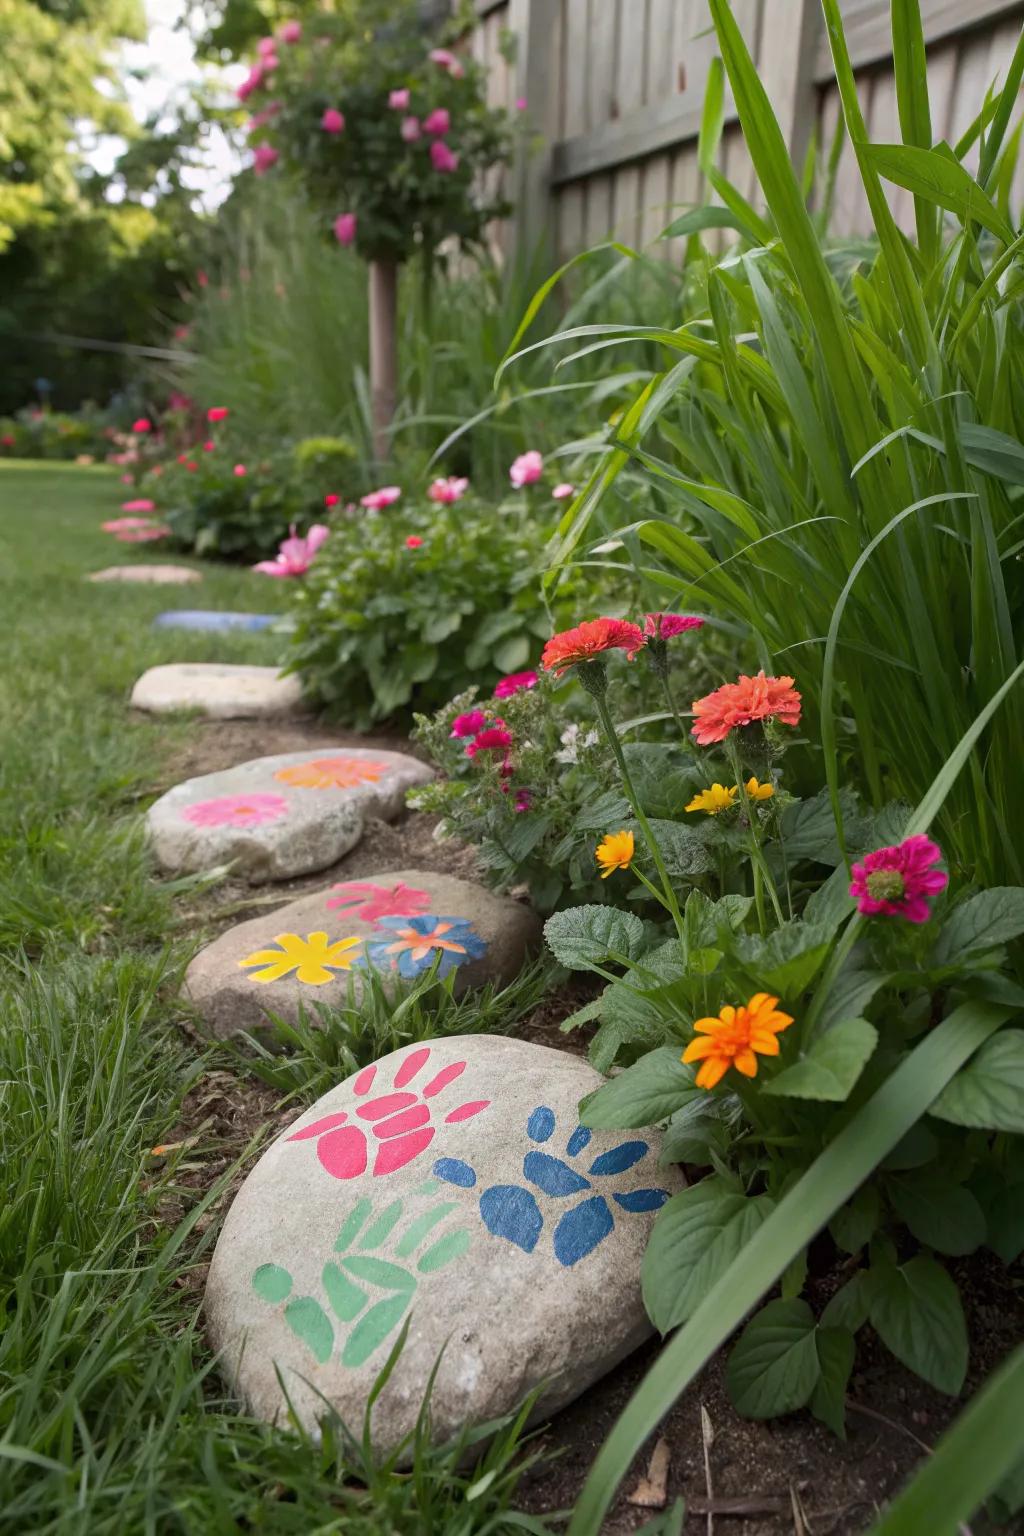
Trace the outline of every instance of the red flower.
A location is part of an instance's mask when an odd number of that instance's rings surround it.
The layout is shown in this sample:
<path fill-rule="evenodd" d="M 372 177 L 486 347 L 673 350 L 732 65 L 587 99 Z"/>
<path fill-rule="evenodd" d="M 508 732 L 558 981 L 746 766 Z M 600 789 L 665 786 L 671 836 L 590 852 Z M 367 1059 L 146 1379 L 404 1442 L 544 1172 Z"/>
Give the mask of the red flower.
<path fill-rule="evenodd" d="M 328 493 L 324 498 L 324 503 L 325 507 L 330 508 L 338 504 L 341 498 L 337 493 Z"/>
<path fill-rule="evenodd" d="M 696 616 L 682 615 L 661 612 L 645 614 L 644 631 L 645 637 L 666 640 L 685 631 L 699 628 L 704 625 L 705 619 Z"/>
<path fill-rule="evenodd" d="M 497 719 L 492 725 L 481 730 L 465 750 L 467 756 L 472 757 L 483 751 L 498 752 L 504 753 L 513 744 L 513 736 L 503 720 Z"/>
<path fill-rule="evenodd" d="M 216 406 L 208 408 L 207 415 L 207 420 L 211 423 L 217 423 L 226 419 L 229 414 L 229 408 Z"/>
<path fill-rule="evenodd" d="M 414 535 L 409 535 L 405 540 L 405 546 L 409 549 L 418 549 L 423 545 L 424 541 L 422 537 Z"/>
<path fill-rule="evenodd" d="M 799 723 L 801 710 L 801 694 L 793 688 L 793 677 L 766 677 L 763 669 L 754 677 L 741 675 L 737 682 L 724 685 L 693 704 L 693 711 L 696 718 L 692 733 L 700 745 L 707 745 L 723 741 L 732 729 L 758 721 L 776 718 L 786 725 L 795 726 Z"/>
<path fill-rule="evenodd" d="M 542 655 L 542 665 L 559 676 L 573 665 L 591 661 L 605 651 L 615 648 L 626 650 L 629 660 L 645 645 L 645 638 L 639 626 L 624 620 L 603 617 L 596 620 L 584 622 L 574 628 L 553 636 L 545 645 Z"/>
<path fill-rule="evenodd" d="M 482 710 L 477 709 L 460 714 L 453 720 L 450 736 L 454 738 L 463 738 L 477 734 L 486 725 L 486 716 Z"/>
<path fill-rule="evenodd" d="M 510 697 L 519 691 L 533 689 L 538 684 L 538 674 L 532 670 L 528 670 L 507 675 L 499 681 L 494 690 L 494 697 L 499 698 Z"/>
<path fill-rule="evenodd" d="M 149 433 L 152 429 L 152 422 L 147 418 L 143 417 L 136 420 L 132 426 L 132 432 L 137 435 L 143 435 Z"/>

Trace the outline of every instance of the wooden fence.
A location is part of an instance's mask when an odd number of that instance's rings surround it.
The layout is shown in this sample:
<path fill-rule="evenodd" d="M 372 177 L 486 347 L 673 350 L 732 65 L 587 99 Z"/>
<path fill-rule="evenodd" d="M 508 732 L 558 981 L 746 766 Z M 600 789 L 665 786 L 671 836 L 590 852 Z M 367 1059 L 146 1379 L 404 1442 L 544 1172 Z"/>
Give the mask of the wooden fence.
<path fill-rule="evenodd" d="M 613 234 L 631 244 L 650 242 L 683 206 L 704 197 L 695 148 L 710 62 L 717 51 L 706 0 L 475 0 L 479 20 L 472 42 L 474 54 L 488 67 L 492 102 L 511 107 L 519 99 L 543 142 L 515 171 L 517 231 L 531 248 L 545 235 L 560 259 Z M 814 131 L 825 146 L 833 141 L 838 117 L 838 96 L 819 0 L 734 0 L 734 12 L 798 163 Z M 1024 21 L 1024 0 L 921 0 L 925 28 L 934 138 L 955 142 L 980 109 L 989 84 L 1004 75 Z M 888 0 L 840 0 L 869 134 L 877 142 L 899 140 Z M 833 227 L 840 234 L 868 233 L 872 224 L 851 151 L 843 151 L 836 186 Z M 759 202 L 753 171 L 728 94 L 720 166 L 747 197 Z M 891 188 L 891 204 L 902 226 L 913 229 L 911 194 Z M 516 59 L 511 67 L 501 53 L 506 32 L 516 41 Z M 1024 164 L 1013 193 L 1024 198 Z"/>

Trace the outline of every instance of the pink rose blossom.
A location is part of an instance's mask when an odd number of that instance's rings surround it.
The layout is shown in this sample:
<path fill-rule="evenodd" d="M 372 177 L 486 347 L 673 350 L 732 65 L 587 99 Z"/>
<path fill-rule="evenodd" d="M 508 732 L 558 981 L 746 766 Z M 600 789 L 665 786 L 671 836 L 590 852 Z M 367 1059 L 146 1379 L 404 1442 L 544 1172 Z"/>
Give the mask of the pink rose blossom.
<path fill-rule="evenodd" d="M 407 143 L 417 142 L 421 136 L 421 126 L 419 120 L 414 116 L 403 117 L 400 128 L 400 133 L 403 140 Z"/>
<path fill-rule="evenodd" d="M 237 477 L 241 478 L 247 476 L 247 467 L 243 464 L 239 463 L 234 466 L 233 470 L 233 474 Z"/>
<path fill-rule="evenodd" d="M 286 44 L 294 44 L 300 41 L 302 34 L 302 24 L 296 20 L 292 20 L 283 24 L 279 31 L 280 40 Z"/>
<path fill-rule="evenodd" d="M 156 510 L 156 503 L 150 499 L 144 498 L 135 499 L 127 501 L 121 504 L 122 511 L 129 513 L 151 513 Z"/>
<path fill-rule="evenodd" d="M 149 433 L 152 429 L 152 422 L 147 418 L 141 417 L 134 422 L 131 429 L 134 434 L 139 435 L 144 435 Z"/>
<path fill-rule="evenodd" d="M 409 106 L 411 95 L 409 88 L 399 88 L 393 90 L 389 93 L 388 104 L 391 109 L 396 110 L 405 110 Z"/>
<path fill-rule="evenodd" d="M 436 503 L 450 505 L 460 500 L 468 488 L 469 484 L 468 478 L 451 477 L 434 479 L 428 490 L 427 494 L 428 498 Z"/>
<path fill-rule="evenodd" d="M 529 450 L 516 458 L 510 467 L 509 474 L 513 487 L 520 489 L 539 480 L 543 474 L 544 462 L 541 453 L 537 450 Z"/>
<path fill-rule="evenodd" d="M 228 407 L 212 406 L 207 411 L 207 420 L 211 423 L 217 423 L 226 419 L 230 413 Z"/>
<path fill-rule="evenodd" d="M 513 736 L 503 720 L 499 718 L 490 725 L 479 731 L 472 742 L 465 748 L 465 755 L 473 757 L 481 752 L 506 752 L 513 742 Z"/>
<path fill-rule="evenodd" d="M 236 90 L 236 98 L 243 103 L 253 92 L 262 86 L 265 77 L 265 73 L 262 61 L 253 66 L 249 74 Z"/>
<path fill-rule="evenodd" d="M 334 108 L 326 108 L 321 119 L 321 126 L 324 131 L 331 134 L 341 133 L 345 127 L 345 119 L 342 112 Z"/>
<path fill-rule="evenodd" d="M 279 67 L 279 61 L 276 53 L 269 53 L 262 56 L 260 62 L 265 76 L 270 74 Z"/>
<path fill-rule="evenodd" d="M 253 158 L 253 171 L 258 176 L 262 176 L 279 160 L 279 152 L 270 145 L 263 143 L 255 146 Z"/>
<path fill-rule="evenodd" d="M 464 74 L 464 68 L 460 60 L 449 50 L 442 48 L 437 48 L 430 51 L 428 56 L 430 60 L 444 70 L 453 78 L 462 78 Z"/>
<path fill-rule="evenodd" d="M 327 493 L 324 498 L 324 504 L 328 509 L 331 508 L 339 503 L 341 499 L 339 495 L 335 493 Z"/>
<path fill-rule="evenodd" d="M 885 847 L 867 854 L 862 861 L 853 865 L 849 894 L 857 900 L 859 913 L 863 915 L 899 915 L 914 923 L 924 923 L 930 916 L 929 899 L 946 888 L 949 878 L 945 872 L 933 868 L 942 858 L 941 848 L 927 837 L 919 834 L 907 838 L 900 845 Z"/>
<path fill-rule="evenodd" d="M 557 485 L 552 492 L 552 498 L 558 500 L 569 499 L 575 495 L 575 487 L 570 483 L 564 482 Z"/>
<path fill-rule="evenodd" d="M 459 156 L 453 153 L 445 142 L 441 139 L 434 139 L 430 145 L 430 156 L 433 167 L 438 173 L 452 173 L 458 169 L 459 161 Z"/>
<path fill-rule="evenodd" d="M 208 440 L 203 443 L 203 451 L 208 453 L 215 451 L 215 444 L 212 440 Z"/>
<path fill-rule="evenodd" d="M 476 735 L 487 724 L 487 718 L 483 710 L 477 709 L 457 715 L 453 721 L 449 737 L 459 739 Z"/>
<path fill-rule="evenodd" d="M 181 815 L 196 826 L 213 827 L 228 825 L 251 826 L 274 820 L 286 814 L 288 807 L 286 799 L 281 795 L 270 793 L 228 795 L 194 803 L 184 807 Z"/>
<path fill-rule="evenodd" d="M 494 697 L 499 698 L 507 698 L 522 690 L 530 690 L 537 686 L 538 680 L 537 671 L 527 670 L 507 675 L 499 681 L 494 690 Z"/>
<path fill-rule="evenodd" d="M 360 505 L 370 510 L 381 510 L 395 503 L 402 494 L 401 487 L 395 486 L 385 486 L 361 498 Z"/>
<path fill-rule="evenodd" d="M 334 221 L 333 230 L 337 241 L 343 246 L 350 246 L 356 238 L 357 222 L 357 215 L 351 211 L 339 215 Z"/>
<path fill-rule="evenodd" d="M 442 137 L 448 133 L 450 128 L 450 114 L 446 108 L 438 108 L 431 111 L 423 122 L 423 129 L 427 134 Z"/>
<path fill-rule="evenodd" d="M 424 541 L 422 537 L 415 535 L 408 535 L 405 540 L 405 546 L 407 549 L 414 550 L 422 547 Z"/>
<path fill-rule="evenodd" d="M 262 57 L 275 54 L 276 48 L 276 39 L 272 36 L 266 36 L 258 40 L 257 47 L 257 52 Z"/>
<path fill-rule="evenodd" d="M 643 628 L 645 637 L 666 640 L 686 631 L 702 628 L 706 620 L 697 616 L 661 612 L 646 614 Z"/>
<path fill-rule="evenodd" d="M 294 523 L 290 530 L 290 537 L 281 543 L 275 560 L 261 562 L 253 566 L 253 570 L 273 577 L 284 577 L 301 576 L 308 570 L 317 552 L 331 532 L 326 525 L 313 524 L 305 537 L 297 536 Z"/>
<path fill-rule="evenodd" d="M 280 112 L 281 102 L 273 101 L 250 119 L 246 126 L 246 131 L 249 135 L 268 123 Z"/>

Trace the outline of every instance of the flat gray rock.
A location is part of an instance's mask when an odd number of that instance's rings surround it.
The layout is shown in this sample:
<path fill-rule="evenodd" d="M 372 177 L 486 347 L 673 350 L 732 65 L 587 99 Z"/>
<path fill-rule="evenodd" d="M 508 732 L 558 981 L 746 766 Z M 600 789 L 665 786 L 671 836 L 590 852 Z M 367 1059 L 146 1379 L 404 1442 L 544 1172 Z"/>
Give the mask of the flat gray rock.
<path fill-rule="evenodd" d="M 228 930 L 196 956 L 185 975 L 185 992 L 213 1033 L 220 1037 L 261 1028 L 268 1012 L 294 1022 L 302 1011 L 316 1024 L 318 1005 L 345 1004 L 351 985 L 357 997 L 369 964 L 384 974 L 413 979 L 428 972 L 437 959 L 439 974 L 453 973 L 456 992 L 491 981 L 506 983 L 518 973 L 530 949 L 540 946 L 540 921 L 528 907 L 463 880 L 420 870 L 397 870 L 340 883 Z"/>
<path fill-rule="evenodd" d="M 409 755 L 376 749 L 325 747 L 260 758 L 178 784 L 156 801 L 147 814 L 147 833 L 159 864 L 168 871 L 202 871 L 230 861 L 253 882 L 290 878 L 330 866 L 359 842 L 366 817 L 392 820 L 404 806 L 406 790 L 433 778 L 430 768 Z"/>
<path fill-rule="evenodd" d="M 683 1183 L 676 1168 L 658 1168 L 659 1136 L 650 1132 L 591 1132 L 578 1126 L 577 1102 L 603 1080 L 588 1063 L 562 1052 L 498 1036 L 462 1036 L 402 1048 L 332 1089 L 276 1140 L 244 1183 L 229 1211 L 210 1268 L 205 1302 L 210 1334 L 228 1380 L 249 1411 L 266 1421 L 287 1423 L 286 1391 L 301 1423 L 312 1431 L 331 1405 L 352 1433 L 360 1435 L 368 1396 L 406 1318 L 410 1325 L 404 1351 L 373 1409 L 372 1438 L 378 1451 L 390 1450 L 413 1428 L 430 1373 L 442 1354 L 431 1406 L 434 1438 L 444 1442 L 466 1422 L 484 1422 L 508 1411 L 541 1381 L 548 1383 L 538 1411 L 549 1414 L 575 1398 L 652 1332 L 641 1300 L 640 1261 L 656 1211 Z"/>
<path fill-rule="evenodd" d="M 199 583 L 202 579 L 201 573 L 191 568 L 167 564 L 141 564 L 139 565 L 113 566 L 91 573 L 87 579 L 92 582 L 117 582 L 151 584 L 180 584 Z"/>
<path fill-rule="evenodd" d="M 302 707 L 302 694 L 300 682 L 295 676 L 282 676 L 276 668 L 252 665 L 209 663 L 165 664 L 149 669 L 135 682 L 130 701 L 133 707 L 147 712 L 162 713 L 193 710 L 212 718 L 258 718 L 293 714 Z"/>

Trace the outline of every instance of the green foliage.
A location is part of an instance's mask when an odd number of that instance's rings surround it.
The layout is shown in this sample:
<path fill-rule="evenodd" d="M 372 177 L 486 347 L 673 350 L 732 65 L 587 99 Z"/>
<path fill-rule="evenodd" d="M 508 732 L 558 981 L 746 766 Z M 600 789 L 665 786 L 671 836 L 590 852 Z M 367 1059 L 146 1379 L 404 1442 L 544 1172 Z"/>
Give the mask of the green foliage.
<path fill-rule="evenodd" d="M 197 444 L 164 466 L 159 477 L 141 488 L 157 502 L 158 516 L 170 526 L 175 542 L 197 554 L 249 561 L 272 557 L 293 522 L 303 531 L 323 513 L 323 497 L 309 490 L 309 479 L 298 474 L 294 463 L 286 453 L 244 464 L 233 456 L 231 442 L 218 441 L 210 453 Z"/>

